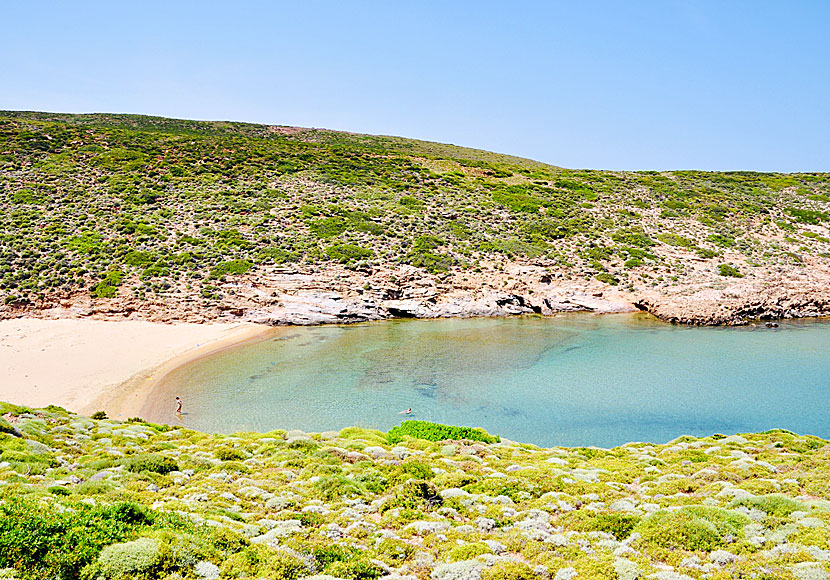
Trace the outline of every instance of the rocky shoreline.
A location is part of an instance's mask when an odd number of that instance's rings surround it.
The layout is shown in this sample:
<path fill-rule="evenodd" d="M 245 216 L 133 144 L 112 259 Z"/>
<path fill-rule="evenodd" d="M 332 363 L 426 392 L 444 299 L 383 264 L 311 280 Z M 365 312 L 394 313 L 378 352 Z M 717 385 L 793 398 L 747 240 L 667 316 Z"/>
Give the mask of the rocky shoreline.
<path fill-rule="evenodd" d="M 338 265 L 301 268 L 260 268 L 256 273 L 232 278 L 217 285 L 216 294 L 208 299 L 183 289 L 141 300 L 122 292 L 114 298 L 94 300 L 84 293 L 46 298 L 38 303 L 0 306 L 0 319 L 27 317 L 44 318 L 80 318 L 145 320 L 159 322 L 250 322 L 268 325 L 346 324 L 396 318 L 494 317 L 532 314 L 547 315 L 576 312 L 607 313 L 645 311 L 669 323 L 700 325 L 741 325 L 763 320 L 830 316 L 830 274 L 817 270 L 788 271 L 737 279 L 704 279 L 654 287 L 620 288 L 589 277 L 575 277 L 568 270 L 526 262 L 503 262 L 481 271 L 460 270 L 436 275 L 411 266 L 400 265 L 369 269 L 348 269 Z"/>

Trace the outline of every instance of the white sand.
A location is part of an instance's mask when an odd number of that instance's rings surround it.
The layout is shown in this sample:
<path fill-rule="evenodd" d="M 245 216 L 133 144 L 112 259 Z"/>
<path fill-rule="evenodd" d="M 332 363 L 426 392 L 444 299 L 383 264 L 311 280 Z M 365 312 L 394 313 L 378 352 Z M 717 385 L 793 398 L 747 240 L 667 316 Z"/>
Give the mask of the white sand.
<path fill-rule="evenodd" d="M 136 321 L 119 321 L 115 322 L 81 319 L 44 320 L 40 319 L 0 320 L 0 400 L 39 408 L 53 404 L 84 414 L 104 407 L 112 416 L 129 410 L 142 401 L 136 400 L 149 394 L 154 380 L 171 369 L 178 361 L 183 362 L 266 332 L 267 327 L 251 324 L 164 324 Z M 125 405 L 128 388 L 130 398 L 133 404 Z"/>

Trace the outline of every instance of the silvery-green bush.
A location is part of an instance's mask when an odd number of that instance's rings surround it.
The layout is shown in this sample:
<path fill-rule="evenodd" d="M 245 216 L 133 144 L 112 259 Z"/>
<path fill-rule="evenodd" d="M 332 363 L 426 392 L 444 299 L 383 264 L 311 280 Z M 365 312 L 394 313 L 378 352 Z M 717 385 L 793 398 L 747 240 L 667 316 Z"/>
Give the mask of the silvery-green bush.
<path fill-rule="evenodd" d="M 97 578 L 115 579 L 130 578 L 151 572 L 160 562 L 160 545 L 157 540 L 149 538 L 138 538 L 137 540 L 108 546 L 101 551 L 97 561 Z"/>

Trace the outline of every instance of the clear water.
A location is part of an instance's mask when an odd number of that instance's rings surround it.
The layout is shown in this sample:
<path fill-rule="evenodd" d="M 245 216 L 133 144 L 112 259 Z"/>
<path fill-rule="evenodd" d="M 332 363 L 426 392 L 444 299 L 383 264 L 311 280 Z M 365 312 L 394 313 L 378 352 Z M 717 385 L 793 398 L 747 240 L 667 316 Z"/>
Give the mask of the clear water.
<path fill-rule="evenodd" d="M 201 430 L 223 432 L 296 428 L 316 432 L 356 425 L 387 430 L 407 418 L 398 411 L 412 407 L 412 418 L 451 424 L 477 426 L 510 439 L 542 445 L 612 446 L 631 441 L 665 442 L 683 434 L 702 435 L 756 431 L 777 428 L 830 437 L 830 322 L 783 322 L 779 328 L 701 328 L 666 325 L 646 315 L 575 315 L 554 317 L 416 321 L 388 321 L 360 325 L 278 329 L 265 340 L 218 353 L 177 370 L 159 388 L 143 415 L 150 420 L 182 424 Z M 176 395 L 183 397 L 186 415 L 175 417 L 173 400 Z"/>

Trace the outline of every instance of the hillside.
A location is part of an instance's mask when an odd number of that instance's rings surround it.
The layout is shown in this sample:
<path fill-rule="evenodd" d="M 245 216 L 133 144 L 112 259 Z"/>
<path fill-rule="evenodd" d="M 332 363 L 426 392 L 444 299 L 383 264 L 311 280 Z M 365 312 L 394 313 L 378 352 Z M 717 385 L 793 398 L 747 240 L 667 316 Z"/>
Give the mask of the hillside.
<path fill-rule="evenodd" d="M 494 438 L 479 430 L 408 421 L 388 433 L 359 428 L 316 434 L 286 431 L 213 435 L 131 419 L 127 422 L 82 417 L 55 407 L 38 410 L 0 404 L 0 578 L 123 579 L 260 578 L 293 580 L 319 574 L 318 579 L 386 580 L 634 580 L 640 577 L 673 580 L 752 578 L 799 580 L 830 578 L 830 522 L 828 441 L 778 430 L 741 436 L 682 437 L 667 444 L 632 443 L 616 448 L 542 448 Z"/>
<path fill-rule="evenodd" d="M 616 311 L 641 307 L 669 320 L 698 323 L 740 323 L 755 317 L 809 316 L 830 313 L 830 174 L 717 173 L 696 171 L 620 172 L 566 169 L 494 153 L 408 139 L 245 123 L 189 121 L 129 115 L 0 112 L 0 315 L 135 317 L 157 320 L 243 319 L 269 323 L 346 322 L 398 316 L 480 315 L 577 310 Z"/>

